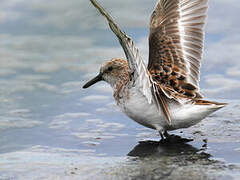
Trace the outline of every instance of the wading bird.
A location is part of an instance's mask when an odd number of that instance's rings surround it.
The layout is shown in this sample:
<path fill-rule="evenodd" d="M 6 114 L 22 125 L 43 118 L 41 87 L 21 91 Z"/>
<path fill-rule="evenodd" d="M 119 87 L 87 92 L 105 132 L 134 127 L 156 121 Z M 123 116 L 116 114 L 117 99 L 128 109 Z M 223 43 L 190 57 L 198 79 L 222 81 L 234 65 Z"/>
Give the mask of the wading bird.
<path fill-rule="evenodd" d="M 190 127 L 198 123 L 208 115 L 225 106 L 225 103 L 212 102 L 204 100 L 199 91 L 199 78 L 203 47 L 204 29 L 208 6 L 208 0 L 158 0 L 150 20 L 149 49 L 149 61 L 147 67 L 142 59 L 138 50 L 135 46 L 133 40 L 122 31 L 112 18 L 96 0 L 90 0 L 91 2 L 107 20 L 110 27 L 117 37 L 125 53 L 127 60 L 116 58 L 110 60 L 103 64 L 98 75 L 83 86 L 83 88 L 87 88 L 101 80 L 105 81 L 110 84 L 114 92 L 114 97 L 121 110 L 129 117 L 140 124 L 149 128 L 155 129 L 159 132 L 162 139 L 170 137 L 167 131 Z"/>

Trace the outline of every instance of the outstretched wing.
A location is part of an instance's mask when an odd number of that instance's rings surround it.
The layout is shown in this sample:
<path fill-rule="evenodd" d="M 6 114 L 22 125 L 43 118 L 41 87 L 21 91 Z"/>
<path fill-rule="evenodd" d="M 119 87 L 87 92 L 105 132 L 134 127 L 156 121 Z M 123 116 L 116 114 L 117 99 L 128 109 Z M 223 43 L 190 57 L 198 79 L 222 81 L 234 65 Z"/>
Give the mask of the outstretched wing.
<path fill-rule="evenodd" d="M 100 5 L 96 0 L 90 0 L 91 2 L 107 20 L 111 29 L 115 34 L 117 36 L 120 43 L 125 53 L 128 63 L 130 71 L 130 75 L 133 76 L 134 79 L 138 78 L 142 89 L 141 89 L 143 93 L 147 99 L 149 103 L 152 103 L 153 99 L 152 94 L 152 83 L 148 75 L 148 71 L 139 53 L 139 51 L 135 46 L 133 40 L 124 33 L 118 26 L 107 12 Z"/>
<path fill-rule="evenodd" d="M 150 24 L 149 47 L 149 62 L 148 67 L 149 71 L 152 75 L 154 81 L 169 89 L 174 92 L 179 93 L 186 97 L 195 98 L 201 98 L 199 91 L 199 82 L 200 68 L 202 56 L 204 33 L 203 31 L 207 14 L 208 0 L 158 0 L 158 1 L 152 14 Z"/>

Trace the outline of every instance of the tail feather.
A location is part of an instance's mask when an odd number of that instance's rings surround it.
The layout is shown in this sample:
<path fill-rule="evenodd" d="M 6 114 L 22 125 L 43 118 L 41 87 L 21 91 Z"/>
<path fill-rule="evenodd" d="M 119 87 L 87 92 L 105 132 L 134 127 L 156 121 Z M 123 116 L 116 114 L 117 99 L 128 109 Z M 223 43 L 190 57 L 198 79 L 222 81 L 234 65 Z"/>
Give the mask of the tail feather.
<path fill-rule="evenodd" d="M 212 101 L 202 100 L 197 100 L 195 104 L 198 105 L 213 105 L 212 108 L 217 110 L 215 110 L 215 111 L 224 107 L 229 104 L 227 103 L 221 103 Z"/>

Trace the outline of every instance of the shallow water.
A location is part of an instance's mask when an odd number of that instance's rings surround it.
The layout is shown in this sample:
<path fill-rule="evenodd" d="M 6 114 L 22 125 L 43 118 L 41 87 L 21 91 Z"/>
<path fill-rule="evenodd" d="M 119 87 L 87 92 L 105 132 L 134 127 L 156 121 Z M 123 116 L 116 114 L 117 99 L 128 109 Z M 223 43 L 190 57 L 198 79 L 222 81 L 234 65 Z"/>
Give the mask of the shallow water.
<path fill-rule="evenodd" d="M 40 124 L 35 124 L 28 120 L 29 124 L 22 124 L 22 127 L 6 127 L 1 133 L 1 157 L 0 175 L 1 179 L 67 179 L 97 179 L 157 179 L 161 178 L 170 179 L 238 179 L 240 172 L 240 161 L 239 118 L 238 105 L 239 101 L 229 101 L 230 105 L 212 116 L 207 118 L 201 123 L 191 128 L 172 132 L 186 138 L 193 138 L 194 141 L 187 143 L 160 143 L 158 134 L 152 130 L 139 126 L 117 111 L 111 111 L 116 108 L 109 108 L 108 112 L 98 112 L 86 114 L 86 111 L 80 112 L 69 111 L 47 119 L 35 119 Z M 26 110 L 18 110 L 17 113 L 24 118 L 34 117 L 27 114 Z M 74 104 L 74 100 L 70 100 L 69 105 Z M 92 102 L 85 102 L 86 106 L 92 104 Z"/>
<path fill-rule="evenodd" d="M 86 90 L 81 88 L 85 81 L 97 74 L 100 66 L 108 58 L 125 56 L 124 55 L 115 38 L 109 30 L 103 20 L 86 1 L 72 0 L 68 2 L 62 1 L 53 1 L 49 4 L 44 1 L 26 1 L 17 3 L 9 9 L 19 12 L 26 12 L 25 16 L 21 16 L 16 21 L 12 20 L 7 24 L 0 24 L 1 33 L 0 54 L 0 145 L 0 180 L 24 179 L 121 179 L 239 179 L 240 175 L 240 105 L 240 101 L 232 98 L 233 94 L 227 92 L 225 96 L 220 96 L 212 91 L 204 91 L 207 97 L 214 99 L 221 97 L 226 99 L 217 99 L 221 102 L 229 102 L 228 106 L 202 121 L 203 122 L 191 128 L 170 132 L 185 138 L 192 138 L 193 142 L 166 144 L 159 143 L 160 138 L 157 132 L 140 126 L 128 118 L 117 109 L 113 100 L 110 87 L 104 83 L 100 83 Z M 123 7 L 104 0 L 108 9 L 113 9 L 113 15 L 119 17 L 120 25 L 125 25 L 125 29 L 135 40 L 143 55 L 144 59 L 147 59 L 147 21 L 155 1 L 144 0 L 138 5 L 141 10 L 137 16 L 128 16 L 124 13 L 117 13 L 119 8 L 125 12 L 131 11 L 131 7 Z M 209 88 L 204 77 L 208 75 L 206 65 L 202 69 L 205 74 L 202 79 L 201 86 L 205 89 Z M 207 34 L 207 43 L 219 39 L 211 34 Z M 60 16 L 61 12 L 70 9 L 73 15 Z M 65 20 L 63 25 L 61 17 Z M 142 21 L 137 20 L 142 17 Z"/>

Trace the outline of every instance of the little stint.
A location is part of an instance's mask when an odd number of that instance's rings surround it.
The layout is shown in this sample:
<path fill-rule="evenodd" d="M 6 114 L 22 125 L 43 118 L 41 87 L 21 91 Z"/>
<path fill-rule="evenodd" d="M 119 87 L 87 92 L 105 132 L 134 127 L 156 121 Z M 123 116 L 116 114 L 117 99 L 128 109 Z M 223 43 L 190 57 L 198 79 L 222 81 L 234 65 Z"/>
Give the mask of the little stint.
<path fill-rule="evenodd" d="M 138 50 L 135 46 L 133 40 L 124 33 L 114 21 L 111 17 L 96 0 L 90 0 L 91 2 L 107 20 L 110 27 L 117 37 L 125 53 L 127 60 L 119 58 L 115 58 L 107 62 L 102 66 L 98 75 L 83 86 L 83 88 L 87 88 L 96 83 L 102 80 L 110 84 L 114 92 L 114 97 L 121 110 L 129 117 L 140 124 L 149 128 L 156 129 L 160 134 L 163 140 L 169 136 L 167 131 L 190 127 L 198 123 L 208 115 L 225 106 L 225 103 L 212 102 L 204 100 L 199 91 L 199 84 L 200 68 L 203 48 L 204 28 L 208 6 L 208 0 L 158 0 L 150 20 L 149 49 L 149 61 L 147 67 L 142 59 Z"/>

